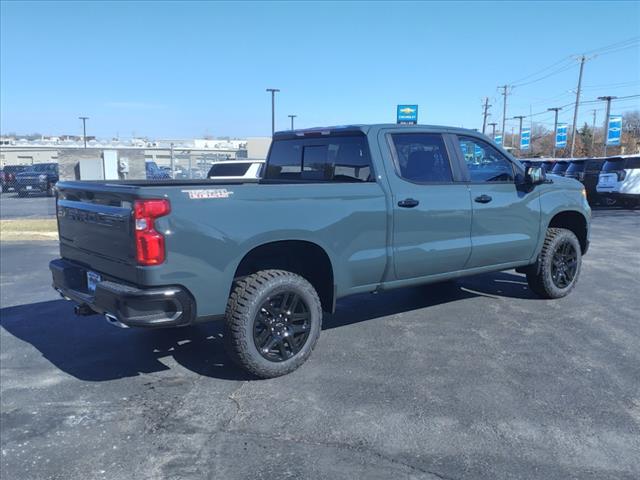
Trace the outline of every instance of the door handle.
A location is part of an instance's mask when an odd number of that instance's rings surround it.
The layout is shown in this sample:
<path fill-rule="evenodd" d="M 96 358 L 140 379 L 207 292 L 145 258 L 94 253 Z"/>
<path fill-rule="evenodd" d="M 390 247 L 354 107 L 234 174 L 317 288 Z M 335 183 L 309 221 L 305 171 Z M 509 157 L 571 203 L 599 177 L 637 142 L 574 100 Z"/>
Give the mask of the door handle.
<path fill-rule="evenodd" d="M 484 194 L 474 198 L 475 202 L 480 203 L 488 203 L 492 201 L 492 197 L 488 195 Z"/>
<path fill-rule="evenodd" d="M 412 208 L 418 205 L 419 201 L 412 198 L 407 198 L 407 199 L 399 201 L 397 206 L 404 208 Z"/>

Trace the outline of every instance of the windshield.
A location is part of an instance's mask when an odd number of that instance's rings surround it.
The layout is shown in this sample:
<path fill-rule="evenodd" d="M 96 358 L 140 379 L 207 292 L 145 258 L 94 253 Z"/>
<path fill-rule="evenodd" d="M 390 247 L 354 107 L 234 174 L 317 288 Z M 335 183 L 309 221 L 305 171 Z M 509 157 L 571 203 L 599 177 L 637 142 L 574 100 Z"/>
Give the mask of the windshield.
<path fill-rule="evenodd" d="M 574 173 L 578 173 L 584 171 L 585 163 L 586 162 L 571 162 L 566 171 L 567 174 Z"/>
<path fill-rule="evenodd" d="M 557 174 L 563 173 L 568 168 L 568 164 L 564 162 L 560 163 L 557 163 L 553 168 L 552 173 Z"/>
<path fill-rule="evenodd" d="M 602 172 L 614 172 L 619 171 L 624 169 L 624 160 L 622 159 L 619 159 L 615 160 L 607 160 L 604 165 L 602 169 Z"/>
<path fill-rule="evenodd" d="M 31 171 L 38 172 L 50 172 L 54 170 L 55 169 L 55 165 L 51 164 L 36 164 L 32 166 Z"/>

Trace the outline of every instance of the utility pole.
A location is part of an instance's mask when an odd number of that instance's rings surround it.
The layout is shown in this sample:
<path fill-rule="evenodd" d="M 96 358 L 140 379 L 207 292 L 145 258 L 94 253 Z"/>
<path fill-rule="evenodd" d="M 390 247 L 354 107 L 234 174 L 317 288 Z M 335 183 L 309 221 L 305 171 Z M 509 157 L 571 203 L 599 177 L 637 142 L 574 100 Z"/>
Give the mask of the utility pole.
<path fill-rule="evenodd" d="M 602 100 L 607 102 L 606 107 L 605 119 L 604 126 L 604 139 L 603 143 L 604 145 L 603 154 L 606 158 L 607 152 L 607 146 L 608 126 L 610 111 L 611 101 L 618 97 L 612 96 L 603 96 L 598 98 L 598 100 Z"/>
<path fill-rule="evenodd" d="M 294 118 L 298 117 L 296 116 L 298 115 L 288 115 L 289 119 L 290 117 L 291 123 L 291 130 L 294 130 Z"/>
<path fill-rule="evenodd" d="M 526 117 L 524 116 L 514 116 L 513 119 L 515 119 L 519 120 L 519 139 L 518 150 L 520 154 L 521 152 L 522 132 L 522 127 L 523 119 Z M 513 137 L 512 139 L 512 144 L 513 142 Z"/>
<path fill-rule="evenodd" d="M 592 131 L 591 152 L 592 154 L 594 154 L 595 138 L 596 118 L 596 114 L 597 110 L 593 108 L 592 112 L 593 116 Z"/>
<path fill-rule="evenodd" d="M 503 145 L 504 147 L 504 142 L 506 139 L 505 126 L 506 120 L 507 104 L 507 100 L 509 85 L 505 84 L 504 86 L 497 87 L 503 89 L 503 110 L 502 125 Z"/>
<path fill-rule="evenodd" d="M 275 93 L 280 91 L 279 89 L 271 88 L 267 88 L 266 90 L 267 92 L 271 92 L 271 100 L 272 106 L 271 110 L 272 116 L 272 138 L 275 132 Z"/>
<path fill-rule="evenodd" d="M 488 108 L 492 106 L 488 104 L 489 99 L 487 98 L 489 97 L 485 97 L 485 101 L 483 107 L 483 122 L 482 133 L 485 134 L 487 119 L 487 118 L 490 114 L 488 112 Z"/>
<path fill-rule="evenodd" d="M 77 117 L 82 120 L 83 124 L 83 134 L 84 146 L 85 150 L 87 148 L 86 129 L 86 120 L 90 119 L 88 118 L 90 117 L 83 116 Z"/>
<path fill-rule="evenodd" d="M 584 65 L 587 60 L 587 56 L 583 55 L 580 58 L 580 66 L 578 82 L 576 92 L 576 97 L 572 129 L 572 136 L 570 153 L 570 157 L 573 158 L 574 154 L 575 146 L 575 140 L 577 128 L 577 123 L 579 106 L 581 91 L 581 87 Z"/>
<path fill-rule="evenodd" d="M 554 130 L 553 145 L 552 158 L 556 158 L 556 142 L 557 136 L 558 116 L 558 112 L 563 108 L 559 107 L 552 107 L 554 108 L 550 108 L 546 109 L 549 111 L 553 111 L 555 112 L 554 121 Z"/>
<path fill-rule="evenodd" d="M 515 142 L 514 127 L 511 127 L 511 147 L 512 149 L 515 148 Z"/>
<path fill-rule="evenodd" d="M 496 122 L 492 122 L 488 124 L 492 127 L 492 140 L 495 141 L 495 135 L 497 123 Z"/>

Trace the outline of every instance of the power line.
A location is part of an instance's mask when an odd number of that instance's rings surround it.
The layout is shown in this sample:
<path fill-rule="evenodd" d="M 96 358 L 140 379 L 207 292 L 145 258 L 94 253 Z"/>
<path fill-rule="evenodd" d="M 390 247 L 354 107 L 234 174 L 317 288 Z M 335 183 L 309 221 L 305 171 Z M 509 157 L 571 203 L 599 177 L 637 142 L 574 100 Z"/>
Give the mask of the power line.
<path fill-rule="evenodd" d="M 532 77 L 536 76 L 549 70 L 563 63 L 565 63 L 571 60 L 571 57 L 565 57 L 557 62 L 536 72 L 520 78 L 519 79 L 512 82 L 511 83 L 511 84 L 515 84 Z"/>
<path fill-rule="evenodd" d="M 598 54 L 597 56 L 603 56 L 615 53 L 633 48 L 637 48 L 637 46 L 635 45 L 629 45 L 629 46 L 613 50 Z"/>
<path fill-rule="evenodd" d="M 640 36 L 636 36 L 607 46 L 597 48 L 583 53 L 585 55 L 596 54 L 600 54 L 605 51 L 612 49 L 618 48 L 626 45 L 630 45 L 640 43 Z"/>
<path fill-rule="evenodd" d="M 636 80 L 632 81 L 608 84 L 592 85 L 582 87 L 584 88 L 602 88 L 606 87 L 609 88 L 622 87 L 635 85 L 640 84 L 640 80 Z"/>
<path fill-rule="evenodd" d="M 555 75 L 562 73 L 575 67 L 576 65 L 572 63 L 561 68 L 557 70 L 551 72 L 539 78 L 522 83 L 513 84 L 512 87 L 521 87 L 527 85 L 533 84 Z"/>

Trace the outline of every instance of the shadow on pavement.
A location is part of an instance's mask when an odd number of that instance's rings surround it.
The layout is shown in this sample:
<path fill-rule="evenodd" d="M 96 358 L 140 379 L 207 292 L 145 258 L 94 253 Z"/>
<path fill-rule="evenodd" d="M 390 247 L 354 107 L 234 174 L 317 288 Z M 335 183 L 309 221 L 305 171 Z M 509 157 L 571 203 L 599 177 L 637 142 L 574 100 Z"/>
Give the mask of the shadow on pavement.
<path fill-rule="evenodd" d="M 250 380 L 250 376 L 231 363 L 222 346 L 222 323 L 218 321 L 186 328 L 152 330 L 115 328 L 99 316 L 77 317 L 73 314 L 72 303 L 62 300 L 49 301 L 0 309 L 0 324 L 10 334 L 34 346 L 48 360 L 59 369 L 79 379 L 87 381 L 106 381 L 170 369 L 160 359 L 169 356 L 186 368 L 200 375 L 229 380 Z M 323 329 L 331 329 L 389 315 L 421 309 L 441 304 L 478 296 L 501 296 L 517 298 L 535 298 L 529 291 L 522 275 L 501 272 L 468 278 L 457 283 L 451 282 L 421 286 L 374 294 L 364 294 L 342 299 L 334 315 L 325 315 Z"/>

